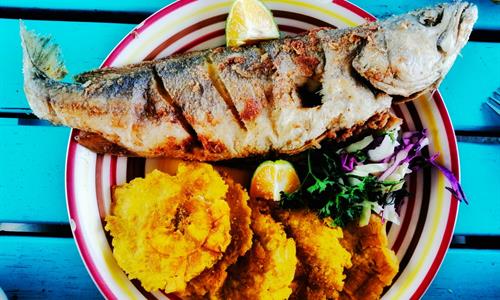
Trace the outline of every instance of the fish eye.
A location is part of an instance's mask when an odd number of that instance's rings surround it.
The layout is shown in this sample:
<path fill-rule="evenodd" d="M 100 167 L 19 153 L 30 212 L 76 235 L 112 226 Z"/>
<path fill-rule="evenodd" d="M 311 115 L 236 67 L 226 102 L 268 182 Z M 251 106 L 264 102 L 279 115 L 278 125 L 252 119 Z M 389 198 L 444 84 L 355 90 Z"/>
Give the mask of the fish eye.
<path fill-rule="evenodd" d="M 418 22 L 423 25 L 427 27 L 433 27 L 437 25 L 441 22 L 443 15 L 443 10 L 438 11 L 429 9 L 430 10 L 426 10 L 422 11 L 418 17 Z"/>

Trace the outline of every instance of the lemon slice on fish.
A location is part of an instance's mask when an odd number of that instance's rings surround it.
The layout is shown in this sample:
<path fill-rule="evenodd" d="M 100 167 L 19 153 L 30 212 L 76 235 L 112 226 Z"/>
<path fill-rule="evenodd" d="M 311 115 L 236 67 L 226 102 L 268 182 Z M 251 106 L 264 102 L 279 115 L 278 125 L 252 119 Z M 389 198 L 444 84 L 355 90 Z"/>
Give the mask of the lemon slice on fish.
<path fill-rule="evenodd" d="M 236 0 L 233 4 L 226 22 L 226 42 L 227 46 L 240 46 L 252 41 L 272 39 L 279 38 L 279 31 L 271 12 L 260 0 Z"/>

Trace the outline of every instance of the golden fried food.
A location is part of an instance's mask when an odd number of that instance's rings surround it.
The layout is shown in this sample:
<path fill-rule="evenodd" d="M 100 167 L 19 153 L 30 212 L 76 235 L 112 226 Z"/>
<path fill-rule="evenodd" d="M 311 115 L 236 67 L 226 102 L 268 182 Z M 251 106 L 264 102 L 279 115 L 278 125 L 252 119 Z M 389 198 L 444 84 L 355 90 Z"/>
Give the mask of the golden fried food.
<path fill-rule="evenodd" d="M 390 284 L 398 271 L 398 259 L 389 248 L 384 226 L 378 216 L 372 215 L 369 225 L 360 228 L 354 222 L 343 229 L 329 225 L 329 221 L 320 219 L 314 212 L 305 209 L 291 211 L 279 209 L 274 202 L 251 200 L 242 186 L 226 175 L 222 176 L 210 165 L 201 163 L 186 164 L 181 162 L 174 176 L 156 170 L 146 176 L 114 189 L 111 215 L 106 218 L 106 228 L 113 238 L 113 253 L 118 263 L 131 279 L 138 279 L 146 291 L 161 290 L 186 299 L 378 299 L 386 286 Z"/>
<path fill-rule="evenodd" d="M 340 299 L 379 299 L 385 287 L 391 284 L 393 279 L 397 273 L 399 268 L 399 262 L 394 252 L 388 248 L 388 242 L 384 224 L 379 216 L 372 214 L 369 224 L 363 227 L 359 227 L 356 223 L 349 224 L 344 230 L 344 238 L 341 243 L 352 253 L 353 267 L 347 271 L 347 277 L 343 292 L 342 291 Z"/>
<path fill-rule="evenodd" d="M 227 277 L 227 268 L 235 263 L 239 257 L 244 255 L 252 247 L 252 239 L 253 233 L 250 227 L 251 219 L 251 210 L 247 203 L 249 198 L 248 194 L 240 185 L 236 183 L 229 177 L 225 176 L 224 178 L 229 187 L 226 198 L 230 208 L 231 233 L 231 241 L 224 254 L 221 260 L 216 263 L 213 268 L 206 270 L 189 282 L 186 291 L 182 294 L 178 294 L 184 299 L 195 299 L 203 297 L 214 299 L 220 299 L 220 293 L 225 281 Z"/>
<path fill-rule="evenodd" d="M 262 214 L 259 210 L 252 207 L 252 228 L 254 232 L 254 240 L 252 248 L 230 271 L 230 278 L 224 288 L 224 299 L 274 299 L 278 300 L 287 299 L 292 292 L 291 285 L 294 275 L 297 261 L 295 243 L 292 239 L 287 238 L 282 226 L 278 223 L 269 215 Z"/>
<path fill-rule="evenodd" d="M 307 210 L 298 210 L 296 211 L 280 211 L 276 213 L 277 218 L 283 222 L 287 232 L 295 240 L 297 247 L 297 253 L 303 267 L 303 272 L 297 274 L 298 280 L 306 281 L 307 285 L 301 284 L 297 284 L 297 288 L 294 292 L 294 298 L 301 299 L 325 299 L 338 298 L 339 292 L 343 289 L 345 277 L 344 269 L 352 267 L 351 258 L 351 254 L 339 243 L 343 236 L 342 228 L 336 227 L 331 227 L 325 221 L 320 219 L 314 212 Z"/>
<path fill-rule="evenodd" d="M 106 218 L 106 228 L 113 238 L 113 254 L 120 267 L 127 273 L 130 279 L 138 278 L 145 290 L 149 291 L 161 289 L 168 293 L 184 291 L 186 283 L 205 270 L 211 267 L 221 258 L 231 241 L 230 228 L 230 208 L 225 199 L 228 187 L 221 176 L 209 164 L 180 164 L 176 175 L 172 176 L 155 170 L 144 178 L 137 178 L 127 184 L 115 188 L 113 192 L 113 203 L 111 215 Z"/>

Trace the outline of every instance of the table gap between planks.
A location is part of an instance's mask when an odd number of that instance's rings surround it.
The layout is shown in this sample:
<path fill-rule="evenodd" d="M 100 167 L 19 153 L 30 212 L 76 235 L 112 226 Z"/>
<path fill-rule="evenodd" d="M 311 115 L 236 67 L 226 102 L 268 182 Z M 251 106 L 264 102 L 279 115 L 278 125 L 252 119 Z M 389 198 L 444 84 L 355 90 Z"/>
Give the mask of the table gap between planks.
<path fill-rule="evenodd" d="M 0 287 L 13 299 L 88 297 L 102 298 L 85 269 L 72 238 L 66 211 L 64 189 L 64 175 L 65 155 L 69 128 L 52 126 L 30 114 L 22 89 L 21 56 L 18 19 L 24 19 L 28 27 L 41 33 L 52 34 L 61 46 L 71 75 L 99 66 L 109 52 L 133 27 L 155 11 L 172 1 L 148 1 L 127 0 L 115 1 L 65 1 L 1 0 L 0 5 L 0 34 L 3 39 L 0 51 L 3 57 L 0 70 L 0 151 L 4 158 L 0 171 Z M 500 178 L 498 174 L 500 159 L 500 119 L 484 103 L 487 98 L 500 84 L 500 6 L 490 1 L 477 1 L 480 17 L 468 44 L 440 87 L 454 125 L 459 143 L 463 186 L 471 202 L 469 206 L 461 207 L 451 247 L 435 280 L 425 295 L 425 299 L 475 298 L 494 299 L 500 297 L 500 221 L 497 215 L 500 210 Z M 386 2 L 376 1 L 356 1 L 355 3 L 378 17 L 405 12 L 415 8 L 440 2 L 428 0 L 418 2 L 395 0 Z"/>

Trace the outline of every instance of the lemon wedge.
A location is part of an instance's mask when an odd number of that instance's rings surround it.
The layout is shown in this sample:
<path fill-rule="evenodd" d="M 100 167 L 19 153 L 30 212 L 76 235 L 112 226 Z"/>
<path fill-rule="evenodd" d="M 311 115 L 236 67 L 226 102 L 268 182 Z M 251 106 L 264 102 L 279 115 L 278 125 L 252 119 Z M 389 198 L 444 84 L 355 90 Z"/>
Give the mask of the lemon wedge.
<path fill-rule="evenodd" d="M 236 0 L 233 4 L 226 22 L 226 45 L 232 47 L 247 44 L 248 42 L 261 40 L 274 39 L 279 38 L 279 31 L 271 12 L 260 0 Z"/>
<path fill-rule="evenodd" d="M 269 200 L 280 201 L 280 192 L 290 193 L 296 191 L 300 186 L 300 180 L 295 169 L 290 162 L 283 160 L 279 160 L 275 161 L 265 161 L 258 166 L 253 175 L 250 187 L 250 196 L 253 198 L 260 198 Z"/>

